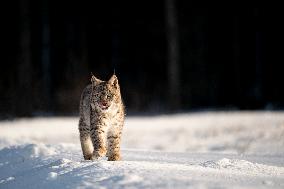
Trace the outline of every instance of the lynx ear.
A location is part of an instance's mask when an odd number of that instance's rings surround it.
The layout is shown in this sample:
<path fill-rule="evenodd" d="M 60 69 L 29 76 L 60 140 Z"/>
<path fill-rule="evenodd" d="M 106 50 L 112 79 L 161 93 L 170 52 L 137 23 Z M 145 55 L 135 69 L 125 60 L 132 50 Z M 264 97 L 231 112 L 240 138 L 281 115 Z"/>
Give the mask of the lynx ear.
<path fill-rule="evenodd" d="M 92 74 L 91 81 L 93 85 L 95 85 L 101 82 L 101 80 L 97 78 Z"/>
<path fill-rule="evenodd" d="M 109 80 L 108 83 L 113 86 L 113 87 L 118 88 L 118 80 L 115 74 L 113 75 L 112 76 Z"/>

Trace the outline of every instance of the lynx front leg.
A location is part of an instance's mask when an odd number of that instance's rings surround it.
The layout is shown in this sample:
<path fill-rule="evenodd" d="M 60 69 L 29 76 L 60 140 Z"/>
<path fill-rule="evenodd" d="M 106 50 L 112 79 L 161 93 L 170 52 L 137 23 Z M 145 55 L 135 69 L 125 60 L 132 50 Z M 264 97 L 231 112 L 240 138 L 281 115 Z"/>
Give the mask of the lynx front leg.
<path fill-rule="evenodd" d="M 94 149 L 93 156 L 94 159 L 98 159 L 98 158 L 103 156 L 105 155 L 107 150 L 106 149 L 106 140 L 105 134 L 106 124 L 97 119 L 94 118 L 97 116 L 90 116 L 94 119 L 91 119 L 91 137 Z"/>
<path fill-rule="evenodd" d="M 92 159 L 93 149 L 92 141 L 91 140 L 88 126 L 86 125 L 82 119 L 80 119 L 79 126 L 80 138 L 81 146 L 83 154 L 85 160 L 90 160 Z"/>
<path fill-rule="evenodd" d="M 108 157 L 108 161 L 116 161 L 121 160 L 120 151 L 120 147 L 121 133 L 115 133 L 109 132 L 107 137 L 108 143 L 108 151 L 107 155 Z"/>
<path fill-rule="evenodd" d="M 104 133 L 105 131 L 99 127 L 91 129 L 91 136 L 94 148 L 93 157 L 95 159 L 97 159 L 104 156 L 106 153 L 107 152 L 105 143 L 105 138 Z"/>

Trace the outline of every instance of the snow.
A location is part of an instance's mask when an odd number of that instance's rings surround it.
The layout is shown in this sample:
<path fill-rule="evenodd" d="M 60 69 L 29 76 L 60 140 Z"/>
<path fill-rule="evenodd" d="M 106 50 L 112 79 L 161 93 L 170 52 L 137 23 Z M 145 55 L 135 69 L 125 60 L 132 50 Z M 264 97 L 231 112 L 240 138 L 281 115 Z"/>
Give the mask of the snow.
<path fill-rule="evenodd" d="M 0 122 L 0 189 L 19 188 L 103 188 L 230 188 L 284 188 L 284 112 L 271 112 L 261 111 L 259 112 L 211 112 L 189 113 L 170 115 L 135 117 L 127 117 L 123 134 L 122 153 L 123 161 L 115 162 L 108 162 L 105 157 L 97 161 L 87 161 L 83 160 L 79 142 L 77 125 L 78 117 L 36 118 Z"/>

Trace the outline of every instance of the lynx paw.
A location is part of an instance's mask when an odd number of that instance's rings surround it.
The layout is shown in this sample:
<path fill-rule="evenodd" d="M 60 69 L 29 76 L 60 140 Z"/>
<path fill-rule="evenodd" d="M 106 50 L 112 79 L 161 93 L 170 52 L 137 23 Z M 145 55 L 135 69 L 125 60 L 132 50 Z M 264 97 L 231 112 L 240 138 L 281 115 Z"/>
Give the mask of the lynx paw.
<path fill-rule="evenodd" d="M 95 159 L 99 159 L 101 157 L 105 156 L 107 152 L 108 151 L 104 148 L 100 148 L 100 149 L 94 151 L 93 154 L 92 158 Z"/>
<path fill-rule="evenodd" d="M 120 154 L 115 154 L 108 156 L 108 161 L 117 161 L 121 160 Z"/>
<path fill-rule="evenodd" d="M 87 154 L 89 155 L 84 155 L 84 160 L 93 160 L 93 155 L 91 154 Z"/>

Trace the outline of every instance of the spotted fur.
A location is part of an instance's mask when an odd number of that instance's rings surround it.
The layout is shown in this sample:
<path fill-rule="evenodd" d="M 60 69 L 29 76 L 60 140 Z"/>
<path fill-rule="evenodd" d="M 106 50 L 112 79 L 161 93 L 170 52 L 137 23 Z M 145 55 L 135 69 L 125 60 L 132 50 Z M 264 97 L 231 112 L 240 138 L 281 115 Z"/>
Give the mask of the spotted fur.
<path fill-rule="evenodd" d="M 80 115 L 79 126 L 80 138 L 83 155 L 85 160 L 94 160 L 107 155 L 109 161 L 116 161 L 121 159 L 120 152 L 120 146 L 122 131 L 124 123 L 124 117 L 125 113 L 117 77 L 114 75 L 107 81 L 103 81 L 98 79 L 93 75 L 91 79 L 92 84 L 88 85 L 83 91 L 81 96 L 80 107 Z"/>

